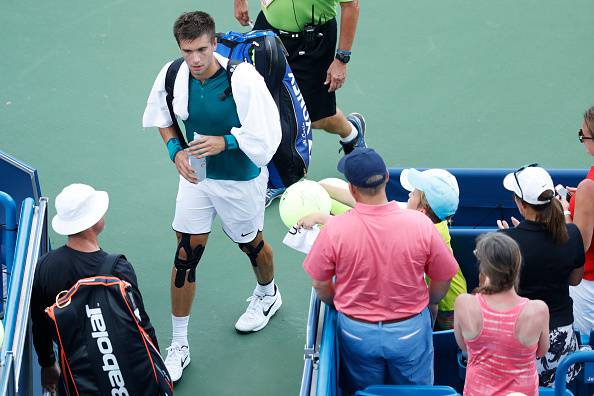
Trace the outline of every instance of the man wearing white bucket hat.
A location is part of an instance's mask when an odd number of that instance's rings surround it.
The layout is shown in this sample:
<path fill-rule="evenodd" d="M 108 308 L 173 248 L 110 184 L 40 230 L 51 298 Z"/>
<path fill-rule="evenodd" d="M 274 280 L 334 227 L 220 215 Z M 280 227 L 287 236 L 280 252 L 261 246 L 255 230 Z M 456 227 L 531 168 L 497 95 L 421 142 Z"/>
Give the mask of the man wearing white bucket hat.
<path fill-rule="evenodd" d="M 53 348 L 53 327 L 44 310 L 55 302 L 56 296 L 61 291 L 70 289 L 79 279 L 97 275 L 107 275 L 97 273 L 108 255 L 99 245 L 98 236 L 104 229 L 104 217 L 109 205 L 109 197 L 106 191 L 96 191 L 93 187 L 83 184 L 72 184 L 65 187 L 55 200 L 56 214 L 52 220 L 52 227 L 57 234 L 68 236 L 68 240 L 65 245 L 42 256 L 37 263 L 31 298 L 31 308 L 33 339 L 39 363 L 42 368 L 42 385 L 55 394 L 60 373 Z M 131 284 L 133 297 L 138 307 L 142 326 L 158 348 L 156 334 L 144 307 L 133 266 L 126 260 L 121 257 L 116 263 L 111 274 Z"/>

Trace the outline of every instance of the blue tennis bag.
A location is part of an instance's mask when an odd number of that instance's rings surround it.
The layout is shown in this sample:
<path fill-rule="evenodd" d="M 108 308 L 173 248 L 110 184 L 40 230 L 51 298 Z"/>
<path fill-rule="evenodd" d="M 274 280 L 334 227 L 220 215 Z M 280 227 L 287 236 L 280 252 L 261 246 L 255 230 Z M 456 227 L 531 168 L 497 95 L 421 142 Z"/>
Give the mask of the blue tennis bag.
<path fill-rule="evenodd" d="M 244 33 L 230 32 L 217 34 L 217 45 L 216 52 L 230 60 L 227 69 L 227 75 L 230 83 L 232 74 L 236 66 L 243 61 L 252 64 L 263 77 L 279 111 L 282 133 L 281 142 L 269 165 L 269 188 L 285 188 L 298 181 L 306 175 L 310 160 L 312 141 L 311 121 L 302 95 L 286 58 L 286 51 L 282 43 L 273 31 L 257 30 Z M 185 140 L 173 115 L 172 102 L 174 81 L 183 59 L 181 58 L 172 63 L 167 71 L 165 85 L 169 110 L 182 146 L 186 147 Z M 222 101 L 232 95 L 231 87 L 221 97 Z"/>

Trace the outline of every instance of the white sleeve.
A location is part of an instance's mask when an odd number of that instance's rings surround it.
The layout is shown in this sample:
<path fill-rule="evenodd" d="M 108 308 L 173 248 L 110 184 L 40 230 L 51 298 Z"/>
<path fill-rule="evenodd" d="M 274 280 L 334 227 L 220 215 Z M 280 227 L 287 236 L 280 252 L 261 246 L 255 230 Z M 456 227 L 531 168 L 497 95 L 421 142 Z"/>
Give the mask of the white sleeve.
<path fill-rule="evenodd" d="M 171 126 L 172 122 L 166 101 L 165 80 L 168 67 L 173 62 L 168 62 L 161 70 L 157 76 L 149 95 L 143 116 L 142 123 L 144 128 L 152 127 L 165 128 Z"/>
<path fill-rule="evenodd" d="M 240 148 L 256 166 L 262 167 L 268 164 L 279 146 L 282 136 L 279 113 L 276 105 L 262 77 L 250 63 L 240 63 L 232 74 L 231 82 L 233 95 L 236 105 L 241 127 L 231 129 L 231 133 L 236 139 Z"/>

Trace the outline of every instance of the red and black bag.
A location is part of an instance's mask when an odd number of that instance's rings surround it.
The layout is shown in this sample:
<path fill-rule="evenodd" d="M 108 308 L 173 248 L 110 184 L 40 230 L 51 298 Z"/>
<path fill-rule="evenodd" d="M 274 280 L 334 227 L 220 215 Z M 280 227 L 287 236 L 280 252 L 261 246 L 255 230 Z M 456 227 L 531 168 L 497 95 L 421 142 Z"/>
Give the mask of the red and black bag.
<path fill-rule="evenodd" d="M 149 336 L 140 325 L 140 315 L 133 297 L 129 283 L 113 276 L 97 276 L 81 279 L 71 288 L 58 294 L 55 304 L 47 308 L 46 312 L 54 324 L 60 349 L 60 363 L 67 390 L 70 395 L 173 395 L 173 385 L 162 358 Z M 100 273 L 111 274 L 113 267 L 121 255 L 108 255 Z"/>

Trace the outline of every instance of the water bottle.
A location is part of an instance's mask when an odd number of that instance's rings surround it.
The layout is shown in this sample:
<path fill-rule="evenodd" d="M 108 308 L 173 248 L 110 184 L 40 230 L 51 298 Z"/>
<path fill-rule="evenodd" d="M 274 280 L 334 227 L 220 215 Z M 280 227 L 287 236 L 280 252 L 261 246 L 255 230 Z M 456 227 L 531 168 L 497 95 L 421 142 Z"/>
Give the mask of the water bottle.
<path fill-rule="evenodd" d="M 198 179 L 198 183 L 206 179 L 206 158 L 198 158 L 190 155 L 190 164 L 194 170 L 195 174 Z M 195 132 L 194 133 L 194 140 L 198 139 L 202 136 Z"/>

